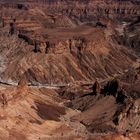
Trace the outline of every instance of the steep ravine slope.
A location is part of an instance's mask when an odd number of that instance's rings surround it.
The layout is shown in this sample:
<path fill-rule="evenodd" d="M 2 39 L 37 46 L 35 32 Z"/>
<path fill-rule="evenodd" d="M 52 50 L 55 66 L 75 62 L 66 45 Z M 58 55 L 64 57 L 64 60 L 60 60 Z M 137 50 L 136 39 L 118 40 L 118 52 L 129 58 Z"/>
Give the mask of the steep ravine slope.
<path fill-rule="evenodd" d="M 62 88 L 54 89 L 50 89 L 46 87 L 41 87 L 27 86 L 26 77 L 23 77 L 18 84 L 18 86 L 12 86 L 1 84 L 0 85 L 0 138 L 3 140 L 17 140 L 21 139 L 26 140 L 60 140 L 58 139 L 66 140 L 70 139 L 71 140 L 110 140 L 129 140 L 133 139 L 135 140 L 139 140 L 139 131 L 140 129 L 138 125 L 140 121 L 139 117 L 139 113 L 140 103 L 139 99 L 132 101 L 134 102 L 129 101 L 129 96 L 122 102 L 116 102 L 117 97 L 120 96 L 119 89 L 120 91 L 120 84 L 115 97 L 109 92 L 105 93 L 105 89 L 103 93 L 94 94 L 95 90 L 91 90 L 90 86 L 77 85 L 73 86 L 67 86 Z M 74 92 L 75 94 L 71 100 L 67 100 L 68 96 L 64 97 L 65 94 L 71 96 Z M 113 83 L 112 84 L 108 84 L 107 89 L 108 90 L 114 86 L 113 81 L 108 81 Z M 68 102 L 72 102 L 76 106 L 68 106 Z M 113 122 L 116 116 L 118 125 Z M 60 92 L 65 91 L 60 97 Z M 133 122 L 134 122 L 131 127 L 129 123 Z M 81 107 L 84 107 L 84 110 L 80 110 Z M 68 90 L 72 91 L 71 94 Z M 139 80 L 136 82 L 140 82 Z"/>
<path fill-rule="evenodd" d="M 1 79 L 6 81 L 10 80 L 18 82 L 23 73 L 27 73 L 29 82 L 33 83 L 56 84 L 67 83 L 79 81 L 91 81 L 97 78 L 105 79 L 116 74 L 120 74 L 131 67 L 135 61 L 137 57 L 131 53 L 131 51 L 125 49 L 118 45 L 114 44 L 111 39 L 109 41 L 106 39 L 103 31 L 99 29 L 94 29 L 95 32 L 98 32 L 99 35 L 92 35 L 91 39 L 86 41 L 88 43 L 83 43 L 80 51 L 76 44 L 79 40 L 73 39 L 71 49 L 69 45 L 68 40 L 60 42 L 53 48 L 49 49 L 47 54 L 43 52 L 34 53 L 34 47 L 27 44 L 21 40 L 16 36 L 4 36 L 6 37 L 1 36 L 1 43 L 4 47 L 1 47 L 1 57 L 4 57 L 1 61 L 2 68 L 1 73 Z"/>

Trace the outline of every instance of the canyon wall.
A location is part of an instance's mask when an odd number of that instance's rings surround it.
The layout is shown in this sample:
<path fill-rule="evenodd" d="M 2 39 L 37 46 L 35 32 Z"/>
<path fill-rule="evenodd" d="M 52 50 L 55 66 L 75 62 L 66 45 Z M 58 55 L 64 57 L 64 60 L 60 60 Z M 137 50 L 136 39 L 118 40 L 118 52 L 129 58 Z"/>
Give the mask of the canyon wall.
<path fill-rule="evenodd" d="M 101 17 L 104 16 L 110 18 L 114 18 L 117 16 L 136 16 L 140 15 L 140 12 L 139 5 L 133 1 L 133 3 L 130 1 L 101 1 L 103 0 L 98 1 L 94 1 L 90 0 L 86 1 L 70 1 L 66 0 L 62 1 L 55 1 L 43 0 L 41 1 L 36 0 L 32 1 L 0 1 L 1 4 L 0 5 L 1 7 L 12 8 L 22 9 L 26 10 L 31 8 L 38 7 L 44 8 L 46 12 L 54 13 L 55 12 L 59 12 L 64 14 L 67 15 L 80 18 L 81 20 L 87 18 L 92 20 L 95 16 Z"/>

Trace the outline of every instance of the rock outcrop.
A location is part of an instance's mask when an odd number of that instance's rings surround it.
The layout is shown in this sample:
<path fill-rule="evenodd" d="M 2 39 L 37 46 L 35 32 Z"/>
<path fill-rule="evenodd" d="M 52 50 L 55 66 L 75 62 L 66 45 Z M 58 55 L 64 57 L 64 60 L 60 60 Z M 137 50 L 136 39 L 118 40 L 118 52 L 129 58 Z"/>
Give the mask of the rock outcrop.
<path fill-rule="evenodd" d="M 0 81 L 0 139 L 5 140 L 74 140 L 132 140 L 139 140 L 140 126 L 140 62 L 139 47 L 140 43 L 139 26 L 140 4 L 138 0 L 77 0 L 19 0 L 0 0 Z"/>
<path fill-rule="evenodd" d="M 121 107 L 118 107 L 118 109 L 114 115 L 114 120 L 113 120 L 116 125 L 117 125 L 119 130 L 124 131 L 135 132 L 139 130 L 140 122 L 139 124 L 140 119 L 139 121 L 140 107 L 140 103 L 139 99 L 134 101 L 132 99 L 130 100 L 131 99 L 127 100 Z"/>

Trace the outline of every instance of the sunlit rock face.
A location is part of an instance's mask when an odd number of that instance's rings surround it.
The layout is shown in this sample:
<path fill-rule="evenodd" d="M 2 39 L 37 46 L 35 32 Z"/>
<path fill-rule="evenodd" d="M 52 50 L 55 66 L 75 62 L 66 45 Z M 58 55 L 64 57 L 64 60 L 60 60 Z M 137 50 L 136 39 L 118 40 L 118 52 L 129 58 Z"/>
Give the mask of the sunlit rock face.
<path fill-rule="evenodd" d="M 99 36 L 92 35 L 93 39 L 89 40 L 85 38 L 79 37 L 72 38 L 68 40 L 58 42 L 54 47 L 49 47 L 47 55 L 43 49 L 40 51 L 42 52 L 34 53 L 34 46 L 29 46 L 24 43 L 20 40 L 15 37 L 8 37 L 2 38 L 6 41 L 10 39 L 12 44 L 5 44 L 0 55 L 4 55 L 4 53 L 8 53 L 9 57 L 2 60 L 1 65 L 5 62 L 5 69 L 2 70 L 1 78 L 6 80 L 11 79 L 14 81 L 18 81 L 22 75 L 25 71 L 30 82 L 36 83 L 47 83 L 51 84 L 68 83 L 78 81 L 91 81 L 97 78 L 103 79 L 115 74 L 118 74 L 122 72 L 135 62 L 136 57 L 124 48 L 122 48 L 118 45 L 113 43 L 112 41 L 108 42 L 105 38 L 104 33 L 99 29 L 95 30 L 95 32 L 98 32 Z M 114 52 L 117 48 L 117 53 Z M 16 44 L 19 45 L 20 46 L 16 46 Z"/>

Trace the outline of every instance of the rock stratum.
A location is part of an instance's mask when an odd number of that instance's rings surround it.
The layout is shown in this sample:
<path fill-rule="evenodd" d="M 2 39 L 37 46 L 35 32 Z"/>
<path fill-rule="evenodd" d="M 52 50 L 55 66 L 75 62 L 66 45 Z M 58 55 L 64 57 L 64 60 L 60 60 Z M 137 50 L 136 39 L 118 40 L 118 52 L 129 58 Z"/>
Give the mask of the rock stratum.
<path fill-rule="evenodd" d="M 30 0 L 0 0 L 0 124 L 0 139 L 3 140 L 94 140 L 140 140 L 140 9 L 140 0 L 100 0 L 96 1 L 90 0 L 78 0 L 74 1 L 68 0 L 64 0 L 60 1 L 56 0 Z"/>

